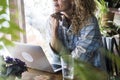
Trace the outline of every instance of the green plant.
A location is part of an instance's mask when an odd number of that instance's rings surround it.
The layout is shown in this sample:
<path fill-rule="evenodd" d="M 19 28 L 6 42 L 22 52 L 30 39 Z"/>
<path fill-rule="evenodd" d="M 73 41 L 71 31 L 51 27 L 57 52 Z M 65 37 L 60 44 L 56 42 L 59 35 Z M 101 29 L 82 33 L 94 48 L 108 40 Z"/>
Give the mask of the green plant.
<path fill-rule="evenodd" d="M 21 61 L 20 59 L 7 57 L 5 58 L 2 56 L 0 56 L 0 62 L 1 60 L 0 69 L 0 73 L 1 71 L 0 76 L 1 77 L 6 80 L 7 78 L 8 80 L 10 76 L 17 77 L 17 78 L 21 78 L 23 72 L 26 71 L 27 71 L 27 64 L 26 66 L 25 62 Z"/>
<path fill-rule="evenodd" d="M 108 12 L 108 8 L 106 2 L 104 0 L 100 0 L 99 2 L 99 0 L 95 0 L 98 8 L 98 15 L 97 16 L 100 28 L 100 29 L 103 35 L 104 34 L 107 32 L 104 32 L 104 28 L 102 24 L 102 16 Z"/>
<path fill-rule="evenodd" d="M 88 63 L 75 59 L 74 60 L 74 68 L 75 72 L 74 70 L 75 75 L 74 73 L 75 77 L 75 80 L 119 80 L 120 77 L 115 75 L 108 75 L 110 74 L 104 71 L 99 70 L 98 68 L 94 67 Z M 104 48 L 101 48 L 102 53 L 103 51 L 104 56 L 105 56 L 111 60 L 113 61 L 111 62 L 115 62 L 110 64 L 117 64 L 118 68 L 120 68 L 120 56 L 119 55 L 115 55 L 114 53 L 109 50 L 107 50 L 103 47 Z M 67 61 L 68 56 L 66 55 L 70 55 L 70 53 L 66 48 L 62 48 L 61 53 L 60 51 L 60 56 L 64 58 L 66 58 Z M 107 78 L 111 77 L 110 78 L 110 79 Z M 119 46 L 118 47 L 119 49 Z"/>
<path fill-rule="evenodd" d="M 0 0 L 0 41 L 1 41 L 6 45 L 11 45 L 12 43 L 12 41 L 5 36 L 9 36 L 8 35 L 10 36 L 16 40 L 20 38 L 18 36 L 17 33 L 19 32 L 23 32 L 23 30 L 14 22 L 10 19 L 10 14 L 8 13 L 9 9 L 9 5 L 8 2 L 9 4 L 8 0 Z"/>
<path fill-rule="evenodd" d="M 8 3 L 10 2 L 7 2 L 11 0 L 0 0 L 0 42 L 4 43 L 6 45 L 4 46 L 12 45 L 13 44 L 11 40 L 12 39 L 10 39 L 6 36 L 11 36 L 11 37 L 15 39 L 13 40 L 18 40 L 19 38 L 17 34 L 19 32 L 23 33 L 24 31 L 14 22 L 16 21 L 12 21 L 10 18 L 10 14 L 8 13 L 9 9 L 9 4 Z M 1 55 L 1 52 L 0 55 L 0 80 L 6 80 L 7 76 L 6 77 L 5 79 L 5 75 L 1 75 L 5 73 L 3 72 L 6 72 L 7 66 L 6 67 L 6 62 L 4 60 Z M 0 46 L 0 50 L 2 48 L 1 44 Z M 8 69 L 7 71 L 9 71 Z"/>
<path fill-rule="evenodd" d="M 74 60 L 74 70 L 75 80 L 107 80 L 107 78 L 108 74 L 104 71 L 97 69 L 99 68 L 94 67 L 88 63 L 75 59 Z M 67 59 L 70 54 L 70 53 L 66 48 L 62 48 L 61 53 L 60 51 L 60 55 L 63 59 L 64 57 L 64 60 L 69 60 Z"/>
<path fill-rule="evenodd" d="M 98 8 L 98 15 L 97 16 L 99 23 L 100 28 L 102 35 L 107 36 L 112 36 L 118 34 L 118 30 L 119 28 L 116 24 L 115 25 L 113 21 L 114 15 L 115 14 L 111 12 L 108 5 L 108 2 L 106 2 L 107 0 L 96 0 L 96 1 Z M 120 0 L 109 0 L 108 1 L 112 2 L 113 1 L 114 3 L 115 5 L 115 3 L 118 4 L 120 3 Z"/>
<path fill-rule="evenodd" d="M 98 1 L 100 0 L 95 0 L 98 8 L 99 14 L 97 17 L 100 17 L 104 14 L 108 12 L 108 11 L 107 2 L 106 4 L 105 0 L 102 0 Z"/>

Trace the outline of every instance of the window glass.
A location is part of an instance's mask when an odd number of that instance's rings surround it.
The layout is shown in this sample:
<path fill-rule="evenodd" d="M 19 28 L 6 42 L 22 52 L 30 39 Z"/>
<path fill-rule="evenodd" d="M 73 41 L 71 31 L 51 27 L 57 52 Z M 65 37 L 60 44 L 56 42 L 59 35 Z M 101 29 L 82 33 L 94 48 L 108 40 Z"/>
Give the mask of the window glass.
<path fill-rule="evenodd" d="M 37 45 L 41 46 L 45 53 L 48 59 L 49 57 L 50 61 L 53 61 L 53 56 L 55 55 L 51 54 L 50 54 L 48 46 L 48 43 L 46 44 L 47 39 L 45 35 L 46 35 L 46 25 L 48 24 L 46 24 L 48 20 L 49 15 L 51 14 L 53 9 L 51 4 L 52 2 L 52 0 L 24 0 L 24 4 L 25 16 L 26 32 L 26 38 L 27 42 L 26 40 L 27 44 L 30 44 Z"/>
<path fill-rule="evenodd" d="M 44 38 L 45 32 L 45 28 L 46 22 L 48 18 L 49 14 L 50 15 L 52 11 L 52 7 L 51 2 L 53 1 L 49 0 L 31 0 L 27 1 L 29 0 L 24 0 L 25 15 L 26 31 L 27 43 L 31 44 L 40 45 L 44 45 L 45 41 L 44 39 L 46 38 Z"/>

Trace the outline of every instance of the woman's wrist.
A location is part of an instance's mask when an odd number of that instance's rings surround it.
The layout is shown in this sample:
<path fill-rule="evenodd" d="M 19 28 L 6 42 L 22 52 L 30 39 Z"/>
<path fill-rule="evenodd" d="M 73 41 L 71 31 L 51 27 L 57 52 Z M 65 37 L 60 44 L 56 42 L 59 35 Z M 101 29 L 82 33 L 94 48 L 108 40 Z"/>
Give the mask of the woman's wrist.
<path fill-rule="evenodd" d="M 59 53 L 60 52 L 63 45 L 62 44 L 60 40 L 56 38 L 52 38 L 52 41 L 51 39 L 50 45 L 54 50 L 55 51 Z"/>
<path fill-rule="evenodd" d="M 58 53 L 54 48 L 50 42 L 49 45 L 53 52 Z"/>

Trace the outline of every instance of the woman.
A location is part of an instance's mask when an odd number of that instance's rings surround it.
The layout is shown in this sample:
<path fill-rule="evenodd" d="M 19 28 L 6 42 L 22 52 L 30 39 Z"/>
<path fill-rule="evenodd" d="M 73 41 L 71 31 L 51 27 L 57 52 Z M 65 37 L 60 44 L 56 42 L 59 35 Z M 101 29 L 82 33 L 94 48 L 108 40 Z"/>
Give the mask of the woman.
<path fill-rule="evenodd" d="M 84 61 L 89 63 L 98 68 L 103 70 L 105 69 L 105 65 L 103 56 L 100 52 L 100 48 L 102 45 L 101 35 L 99 29 L 98 23 L 96 18 L 94 15 L 94 13 L 96 9 L 96 5 L 94 1 L 95 0 L 53 0 L 54 9 L 55 11 L 51 16 L 50 20 L 51 34 L 50 45 L 52 49 L 55 53 L 60 53 L 61 49 L 64 47 L 68 50 L 69 50 L 71 55 L 76 59 Z"/>

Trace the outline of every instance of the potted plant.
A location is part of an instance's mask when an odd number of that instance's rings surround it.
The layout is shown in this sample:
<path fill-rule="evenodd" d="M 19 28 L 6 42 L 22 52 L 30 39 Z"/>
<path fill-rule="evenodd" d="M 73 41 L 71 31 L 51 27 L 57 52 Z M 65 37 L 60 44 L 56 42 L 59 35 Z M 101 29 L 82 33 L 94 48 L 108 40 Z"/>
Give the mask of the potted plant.
<path fill-rule="evenodd" d="M 120 4 L 120 0 L 97 0 L 96 2 L 98 6 L 99 12 L 97 17 L 98 17 L 100 27 L 101 31 L 104 36 L 112 36 L 118 34 L 119 26 L 114 24 L 113 21 L 114 17 L 114 13 L 111 11 L 116 8 L 117 9 L 118 9 Z"/>
<path fill-rule="evenodd" d="M 0 66 L 0 72 L 1 70 L 0 76 L 0 80 L 2 79 L 3 80 L 15 80 L 16 76 L 18 78 L 21 78 L 23 72 L 27 71 L 27 64 L 26 66 L 25 62 L 21 61 L 20 59 L 8 57 L 4 58 L 3 56 L 0 56 L 0 63 L 1 61 Z"/>
<path fill-rule="evenodd" d="M 101 32 L 104 37 L 103 36 L 103 40 L 105 40 L 107 44 L 106 45 L 106 49 L 110 51 L 111 51 L 111 48 L 114 48 L 110 46 L 113 44 L 114 44 L 113 42 L 113 38 L 114 39 L 120 42 L 120 41 L 119 37 L 113 36 L 116 35 L 120 34 L 119 32 L 120 28 L 118 25 L 114 24 L 113 20 L 114 18 L 114 13 L 110 10 L 117 9 L 120 7 L 119 4 L 120 6 L 120 0 L 97 0 L 96 2 L 98 6 L 98 11 L 99 11 L 97 16 Z M 116 48 L 115 47 L 111 53 L 110 53 L 106 52 L 107 54 L 111 54 L 112 53 L 113 54 L 118 56 L 116 52 L 115 53 Z M 119 52 L 120 51 L 120 47 L 119 49 L 120 44 L 116 44 L 118 45 Z M 104 41 L 103 44 L 105 45 Z M 109 66 L 108 64 L 107 66 Z M 111 76 L 113 76 L 112 74 Z"/>

